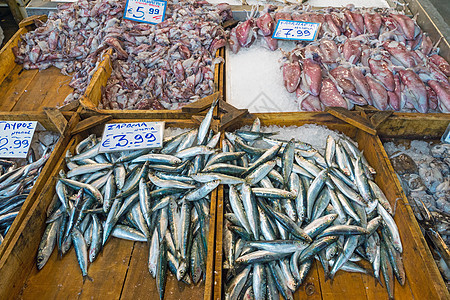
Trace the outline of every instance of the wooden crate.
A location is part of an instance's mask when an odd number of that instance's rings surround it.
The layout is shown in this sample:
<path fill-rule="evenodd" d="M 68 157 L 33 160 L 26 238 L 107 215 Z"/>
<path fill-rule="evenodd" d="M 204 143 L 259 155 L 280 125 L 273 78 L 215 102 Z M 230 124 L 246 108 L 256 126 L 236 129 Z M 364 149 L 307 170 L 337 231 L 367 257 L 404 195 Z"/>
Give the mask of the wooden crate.
<path fill-rule="evenodd" d="M 158 299 L 156 280 L 151 277 L 147 268 L 148 256 L 148 243 L 126 241 L 114 238 L 110 240 L 95 262 L 89 266 L 88 273 L 94 280 L 83 283 L 81 274 L 74 250 L 70 250 L 62 259 L 58 258 L 57 251 L 53 253 L 46 265 L 40 272 L 36 268 L 36 255 L 42 234 L 46 227 L 46 211 L 55 193 L 55 187 L 58 171 L 65 167 L 64 153 L 68 150 L 73 150 L 77 143 L 92 133 L 101 134 L 105 124 L 99 124 L 92 128 L 80 132 L 81 128 L 88 128 L 83 119 L 72 132 L 79 132 L 71 136 L 65 137 L 65 146 L 60 153 L 46 185 L 39 197 L 34 203 L 23 221 L 12 242 L 0 260 L 0 299 L 22 298 L 27 299 L 72 299 L 76 298 L 115 299 Z M 216 192 L 211 195 L 210 220 L 210 228 L 208 240 L 207 273 L 206 280 L 197 286 L 188 286 L 178 282 L 174 276 L 169 275 L 167 280 L 165 293 L 166 299 L 203 299 L 208 300 L 212 299 L 213 267 L 215 230 Z M 167 127 L 194 127 L 195 123 L 189 120 L 165 120 Z M 156 121 L 153 119 L 146 119 L 120 120 L 114 119 L 110 122 Z"/>
<path fill-rule="evenodd" d="M 12 51 L 13 47 L 18 45 L 20 37 L 32 29 L 25 26 L 19 29 L 0 51 L 0 111 L 31 112 L 38 111 L 42 111 L 44 107 L 51 107 L 62 106 L 65 99 L 73 90 L 68 84 L 71 80 L 71 77 L 63 75 L 58 68 L 53 67 L 43 70 L 25 70 L 22 65 L 15 62 L 15 57 Z"/>
<path fill-rule="evenodd" d="M 64 142 L 64 137 L 61 137 L 57 143 L 51 155 L 42 170 L 36 182 L 23 205 L 0 246 L 0 257 L 1 257 L 14 238 L 17 231 L 26 215 L 27 215 L 31 207 L 46 184 L 58 158 L 61 150 L 65 147 Z M 25 114 L 12 112 L 0 113 L 0 120 L 7 121 L 38 121 L 46 130 L 56 132 L 62 135 L 64 127 L 69 127 L 77 121 L 77 117 L 75 113 L 65 112 L 63 116 L 64 120 L 60 120 L 60 124 L 56 125 L 51 120 L 44 112 L 38 113 L 27 113 Z M 65 125 L 65 121 L 69 121 L 68 126 Z"/>
<path fill-rule="evenodd" d="M 198 100 L 198 101 L 185 105 L 182 109 L 172 110 L 121 110 L 99 109 L 98 106 L 101 100 L 102 94 L 102 88 L 106 86 L 108 80 L 111 75 L 112 69 L 111 58 L 112 50 L 108 50 L 97 70 L 92 77 L 90 83 L 85 92 L 84 96 L 80 99 L 80 103 L 85 110 L 85 114 L 89 115 L 104 114 L 112 115 L 115 118 L 145 118 L 149 116 L 157 118 L 164 118 L 175 119 L 189 117 L 190 119 L 190 115 L 183 114 L 183 112 L 198 112 L 198 106 L 202 103 L 208 103 L 223 95 L 223 76 L 224 64 L 222 63 L 216 65 L 214 73 L 214 89 L 215 93 L 211 95 Z M 225 48 L 217 50 L 216 56 L 224 57 Z"/>
<path fill-rule="evenodd" d="M 409 113 L 393 113 L 390 117 L 380 124 L 377 128 L 377 133 L 382 139 L 387 138 L 407 138 L 430 139 L 439 140 L 445 131 L 450 121 L 450 114 L 431 114 Z"/>
<path fill-rule="evenodd" d="M 228 130 L 234 130 L 246 125 L 251 125 L 254 118 L 259 117 L 263 126 L 277 125 L 282 126 L 294 125 L 299 126 L 312 123 L 327 126 L 331 129 L 340 131 L 358 142 L 360 149 L 364 149 L 364 154 L 368 161 L 377 171 L 375 181 L 385 193 L 393 207 L 398 198 L 395 220 L 398 226 L 403 245 L 403 259 L 406 276 L 406 284 L 402 288 L 396 281 L 394 294 L 396 299 L 449 299 L 449 293 L 436 266 L 415 218 L 380 140 L 377 136 L 368 133 L 341 121 L 326 113 L 287 113 L 273 114 L 267 113 L 265 114 L 253 114 L 234 123 Z M 375 285 L 375 279 L 370 276 L 354 273 L 339 272 L 332 283 L 325 280 L 323 269 L 316 261 L 305 282 L 294 295 L 295 299 L 388 299 L 387 290 L 379 285 Z M 214 299 L 223 299 L 224 285 L 222 281 L 222 238 L 223 216 L 223 189 L 219 189 L 218 194 L 216 253 L 214 288 Z"/>

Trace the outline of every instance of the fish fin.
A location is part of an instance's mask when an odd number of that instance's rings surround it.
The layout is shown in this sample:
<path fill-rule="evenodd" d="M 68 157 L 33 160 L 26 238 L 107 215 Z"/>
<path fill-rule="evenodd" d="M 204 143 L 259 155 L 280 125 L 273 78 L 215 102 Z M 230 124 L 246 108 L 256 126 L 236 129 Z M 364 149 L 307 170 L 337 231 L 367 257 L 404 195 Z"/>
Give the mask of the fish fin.
<path fill-rule="evenodd" d="M 84 275 L 86 276 L 83 276 L 83 283 L 85 283 L 86 279 L 87 279 L 92 282 L 94 281 L 94 279 L 88 275 Z"/>

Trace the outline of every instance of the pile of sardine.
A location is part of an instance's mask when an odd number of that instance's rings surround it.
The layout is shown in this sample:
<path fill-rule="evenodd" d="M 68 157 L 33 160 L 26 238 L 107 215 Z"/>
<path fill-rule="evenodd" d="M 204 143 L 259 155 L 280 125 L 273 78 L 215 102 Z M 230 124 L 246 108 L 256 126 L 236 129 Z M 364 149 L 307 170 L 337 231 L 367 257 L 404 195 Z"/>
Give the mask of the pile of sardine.
<path fill-rule="evenodd" d="M 51 153 L 51 149 L 56 142 L 54 138 L 56 134 L 45 131 L 40 133 L 35 131 L 35 136 L 30 147 L 26 159 L 0 159 L 0 245 L 19 212 L 35 183 L 40 173 Z M 42 142 L 40 139 L 42 136 Z"/>
<path fill-rule="evenodd" d="M 209 128 L 213 113 L 214 105 L 209 111 L 199 128 L 166 139 L 161 150 L 139 150 L 116 153 L 99 153 L 100 141 L 92 135 L 82 141 L 77 145 L 73 154 L 68 152 L 66 156 L 67 172 L 61 171 L 57 182 L 55 199 L 49 207 L 47 225 L 38 250 L 37 267 L 42 270 L 56 246 L 60 255 L 65 255 L 73 244 L 84 281 L 88 277 L 88 264 L 93 263 L 111 236 L 134 241 L 148 242 L 149 247 L 148 268 L 155 280 L 161 300 L 164 296 L 167 268 L 180 280 L 188 284 L 197 284 L 206 274 L 207 241 L 209 222 L 210 193 L 220 184 L 218 180 L 194 175 L 203 169 L 219 140 L 220 134 L 213 134 Z"/>
<path fill-rule="evenodd" d="M 17 63 L 23 63 L 25 69 L 59 67 L 64 75 L 73 74 L 69 85 L 76 90 L 66 98 L 65 103 L 77 99 L 83 94 L 105 51 L 112 48 L 114 52 L 112 59 L 112 74 L 104 90 L 100 107 L 108 109 L 150 109 L 177 108 L 178 104 L 190 102 L 214 93 L 214 66 L 222 60 L 214 58 L 217 49 L 224 46 L 226 35 L 220 24 L 231 17 L 229 4 L 211 5 L 206 2 L 185 0 L 168 2 L 164 21 L 156 25 L 132 21 L 123 19 L 125 1 L 115 0 L 81 0 L 75 3 L 62 4 L 56 13 L 50 13 L 46 23 L 37 21 L 37 29 L 24 35 L 14 51 Z"/>
<path fill-rule="evenodd" d="M 304 281 L 315 259 L 321 262 L 327 279 L 332 279 L 339 270 L 371 274 L 381 283 L 381 272 L 389 295 L 393 299 L 395 276 L 402 286 L 405 282 L 405 273 L 402 261 L 402 244 L 397 226 L 392 216 L 393 210 L 383 192 L 373 180 L 374 169 L 368 163 L 353 141 L 347 138 L 335 139 L 328 135 L 324 157 L 308 144 L 297 140 L 283 141 L 270 138 L 274 133 L 260 131 L 260 124 L 256 121 L 250 131 L 239 130 L 234 133 L 228 132 L 222 146 L 224 152 L 214 156 L 203 172 L 218 172 L 233 177 L 234 181 L 230 179 L 223 183 L 228 185 L 228 194 L 225 198 L 225 222 L 223 234 L 224 268 L 227 272 L 223 277 L 225 282 L 225 299 L 278 299 L 280 294 L 286 299 L 293 299 L 293 294 Z M 372 270 L 367 270 L 356 262 L 363 259 L 372 264 Z"/>
<path fill-rule="evenodd" d="M 385 149 L 389 155 L 394 168 L 398 175 L 413 211 L 424 234 L 428 239 L 428 243 L 430 247 L 435 254 L 435 260 L 448 286 L 450 286 L 450 252 L 449 248 L 450 244 L 450 144 L 438 143 L 433 145 L 425 141 L 420 141 L 414 140 L 407 147 L 390 142 L 385 144 Z"/>
<path fill-rule="evenodd" d="M 380 11 L 369 9 L 357 9 L 350 5 L 345 8 L 327 8 L 312 12 L 308 6 L 291 6 L 276 10 L 274 6 L 268 5 L 257 18 L 253 12 L 246 21 L 239 24 L 229 32 L 229 46 L 235 54 L 242 47 L 250 47 L 258 36 L 261 36 L 268 48 L 274 51 L 278 48 L 278 40 L 271 37 L 278 19 L 321 23 L 318 39 L 313 42 L 299 42 L 293 50 L 284 54 L 282 69 L 284 84 L 288 92 L 296 94 L 300 110 L 321 111 L 326 106 L 338 106 L 350 109 L 355 105 L 372 105 L 381 110 L 416 111 L 423 113 L 430 111 L 450 112 L 450 84 L 448 80 L 450 73 L 450 65 L 444 58 L 438 55 L 438 47 L 434 47 L 430 37 L 420 29 L 415 20 L 396 10 L 388 9 Z"/>

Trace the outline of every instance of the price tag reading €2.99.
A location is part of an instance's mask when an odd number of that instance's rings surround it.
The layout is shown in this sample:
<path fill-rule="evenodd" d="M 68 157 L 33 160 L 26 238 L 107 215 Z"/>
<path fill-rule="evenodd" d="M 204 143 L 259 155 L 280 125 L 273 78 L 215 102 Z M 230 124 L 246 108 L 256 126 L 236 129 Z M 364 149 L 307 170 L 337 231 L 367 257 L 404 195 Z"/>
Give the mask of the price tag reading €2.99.
<path fill-rule="evenodd" d="M 274 32 L 272 38 L 278 39 L 295 40 L 310 41 L 314 41 L 316 37 L 321 24 L 319 23 L 308 22 L 287 20 L 278 20 L 278 22 Z"/>
<path fill-rule="evenodd" d="M 0 157 L 5 158 L 26 158 L 35 130 L 38 121 L 0 121 Z"/>
<path fill-rule="evenodd" d="M 162 147 L 164 127 L 166 123 L 162 122 L 136 122 L 134 123 L 116 123 L 106 124 L 103 134 L 99 153 L 100 152 L 108 152 L 139 149 L 152 148 L 158 148 Z"/>
<path fill-rule="evenodd" d="M 126 5 L 125 11 L 124 18 L 135 21 L 147 23 L 156 24 L 160 23 L 164 20 L 167 2 L 159 0 L 127 0 Z"/>

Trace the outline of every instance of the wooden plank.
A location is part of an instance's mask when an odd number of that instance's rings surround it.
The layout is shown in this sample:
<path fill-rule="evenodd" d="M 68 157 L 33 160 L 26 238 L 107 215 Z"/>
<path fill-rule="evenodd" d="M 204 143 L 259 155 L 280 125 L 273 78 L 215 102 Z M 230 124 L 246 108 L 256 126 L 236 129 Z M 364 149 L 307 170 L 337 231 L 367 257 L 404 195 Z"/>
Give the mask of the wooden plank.
<path fill-rule="evenodd" d="M 223 249 L 222 251 L 223 243 L 223 233 L 224 211 L 224 186 L 220 185 L 217 190 L 217 208 L 216 231 L 215 245 L 214 272 L 213 297 L 213 299 L 218 300 L 222 299 L 223 279 L 222 277 L 223 273 Z"/>
<path fill-rule="evenodd" d="M 393 114 L 393 111 L 379 111 L 381 112 L 377 112 L 370 117 L 370 122 L 372 123 L 373 127 L 377 128 L 377 127 Z"/>
<path fill-rule="evenodd" d="M 19 24 L 19 28 L 23 28 L 28 26 L 33 25 L 35 24 L 35 20 L 39 20 L 43 22 L 46 22 L 48 17 L 46 16 L 48 15 L 35 15 L 24 18 Z"/>
<path fill-rule="evenodd" d="M 147 266 L 148 256 L 148 245 L 145 243 L 135 243 L 135 248 L 130 262 L 129 269 L 123 288 L 121 299 L 159 299 L 158 292 L 156 286 L 156 281 L 150 274 Z M 165 290 L 166 299 L 199 299 L 202 297 L 204 284 L 203 282 L 196 287 L 191 287 L 183 283 L 179 283 L 174 275 L 168 272 L 167 280 Z"/>
<path fill-rule="evenodd" d="M 84 131 L 97 125 L 102 124 L 112 119 L 112 115 L 100 115 L 98 116 L 93 116 L 83 120 L 78 123 L 76 127 L 72 130 L 72 134 L 76 134 Z"/>
<path fill-rule="evenodd" d="M 64 136 L 68 123 L 67 121 L 59 110 L 55 108 L 44 108 L 44 112 L 55 126 L 60 134 Z"/>
<path fill-rule="evenodd" d="M 397 224 L 403 244 L 403 259 L 406 275 L 409 280 L 412 293 L 415 299 L 449 299 L 450 296 L 423 236 L 407 199 L 402 190 L 400 184 L 381 142 L 378 137 L 369 135 L 359 131 L 357 138 L 360 148 L 364 149 L 364 153 L 368 161 L 376 170 L 379 175 L 375 176 L 375 181 L 385 193 L 393 206 L 398 199 L 396 214 L 394 218 Z"/>
<path fill-rule="evenodd" d="M 12 47 L 17 46 L 19 40 L 20 40 L 21 35 L 26 33 L 28 29 L 22 28 L 20 28 L 14 35 L 5 45 L 0 51 L 0 84 L 6 78 L 15 65 L 15 57 L 12 51 Z"/>
<path fill-rule="evenodd" d="M 62 259 L 58 257 L 57 251 L 54 251 L 51 257 L 42 270 L 38 271 L 36 267 L 32 269 L 21 293 L 22 299 L 31 299 L 39 295 L 39 298 L 46 299 L 72 299 L 76 298 L 87 299 L 97 298 L 102 299 L 119 299 L 131 255 L 133 248 L 133 242 L 113 238 L 107 243 L 97 259 L 94 263 L 89 265 L 88 274 L 93 278 L 93 282 L 87 280 L 83 283 L 80 269 L 77 260 L 73 247 Z"/>
<path fill-rule="evenodd" d="M 376 131 L 367 119 L 364 118 L 358 114 L 354 112 L 351 112 L 346 109 L 338 107 L 326 107 L 325 111 L 342 120 L 356 127 L 373 135 L 375 135 Z"/>
<path fill-rule="evenodd" d="M 320 275 L 318 270 L 321 266 L 315 260 L 307 277 L 304 282 L 299 288 L 294 295 L 294 299 L 322 300 L 322 289 L 320 279 Z"/>
<path fill-rule="evenodd" d="M 59 69 L 53 67 L 47 68 L 49 69 L 39 71 L 28 86 L 15 105 L 13 109 L 15 111 L 34 111 L 41 110 L 46 106 L 51 107 L 60 106 L 68 95 L 73 92 L 73 88 L 69 87 L 70 77 L 62 75 Z"/>
<path fill-rule="evenodd" d="M 73 111 L 77 110 L 78 107 L 80 103 L 79 104 L 79 100 L 75 100 L 59 108 L 61 112 L 62 111 Z"/>
<path fill-rule="evenodd" d="M 322 266 L 318 264 L 318 272 L 320 279 L 320 285 L 323 299 L 365 299 L 366 295 L 364 282 L 363 282 L 359 273 L 352 273 L 340 271 L 337 272 L 333 280 L 325 281 L 324 272 Z"/>
<path fill-rule="evenodd" d="M 101 99 L 102 94 L 100 89 L 105 86 L 111 74 L 112 70 L 112 65 L 111 61 L 112 49 L 110 49 L 104 54 L 103 59 L 99 66 L 97 70 L 93 75 L 84 95 L 80 100 L 81 106 L 92 109 L 97 109 Z"/>
<path fill-rule="evenodd" d="M 182 107 L 181 111 L 184 113 L 198 113 L 210 107 L 213 102 L 220 97 L 220 93 L 218 92 L 213 93 L 215 94 L 210 95 L 198 100 L 198 101 L 191 103 L 188 104 Z"/>
<path fill-rule="evenodd" d="M 377 127 L 377 133 L 381 138 L 402 137 L 400 138 L 440 139 L 444 132 L 450 122 L 450 114 L 438 113 L 429 114 L 411 113 L 398 113 L 396 112 Z"/>
<path fill-rule="evenodd" d="M 19 100 L 23 94 L 27 92 L 30 85 L 38 73 L 38 70 L 24 70 L 22 65 L 15 65 L 11 71 L 8 75 L 3 81 L 0 86 L 0 99 L 3 99 L 0 103 L 0 111 L 12 111 L 14 107 Z M 25 109 L 26 111 L 30 111 L 32 109 Z"/>
<path fill-rule="evenodd" d="M 206 274 L 204 291 L 203 300 L 213 300 L 213 286 L 215 278 L 215 252 L 217 247 L 216 242 L 217 234 L 223 232 L 216 226 L 218 203 L 218 188 L 211 193 L 210 215 L 209 226 L 209 230 L 207 242 L 207 250 L 208 248 L 207 257 Z"/>
<path fill-rule="evenodd" d="M 53 123 L 52 123 L 44 112 L 32 112 L 28 111 L 19 113 L 17 112 L 4 112 L 0 111 L 0 120 L 11 121 L 37 121 L 46 129 L 52 131 L 57 131 L 57 129 Z M 63 112 L 62 114 L 66 120 L 70 120 L 75 113 L 73 112 Z"/>

